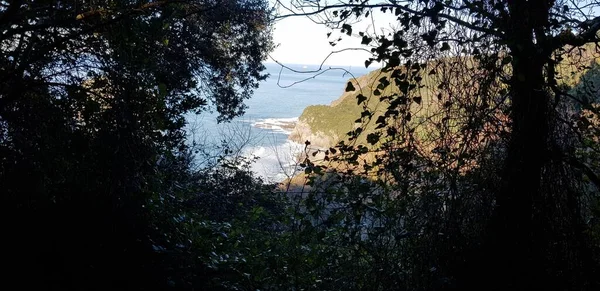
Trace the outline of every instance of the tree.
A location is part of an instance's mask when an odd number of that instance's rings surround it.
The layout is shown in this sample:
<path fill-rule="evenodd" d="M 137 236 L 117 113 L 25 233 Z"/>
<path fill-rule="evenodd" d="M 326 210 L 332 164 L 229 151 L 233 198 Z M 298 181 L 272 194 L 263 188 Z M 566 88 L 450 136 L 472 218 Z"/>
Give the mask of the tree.
<path fill-rule="evenodd" d="M 189 159 L 186 153 L 184 113 L 201 111 L 210 104 L 220 113 L 220 120 L 227 120 L 244 112 L 244 102 L 264 78 L 262 62 L 271 48 L 269 10 L 265 1 L 168 1 L 0 1 L 0 157 L 0 184 L 2 188 L 3 211 L 14 249 L 21 256 L 12 260 L 14 272 L 29 279 L 24 281 L 52 288 L 113 289 L 127 287 L 142 289 L 155 283 L 164 284 L 160 276 L 160 260 L 152 252 L 152 235 L 163 235 L 150 227 L 152 214 L 148 206 L 165 195 L 177 194 L 178 178 L 184 178 Z M 15 221 L 16 214 L 25 218 Z"/>
<path fill-rule="evenodd" d="M 376 60 L 385 66 L 377 88 L 368 94 L 388 106 L 378 115 L 362 93 L 357 101 L 364 106 L 361 122 L 367 124 L 375 122 L 380 130 L 366 138 L 381 147 L 369 151 L 385 154 L 376 166 L 385 165 L 386 173 L 415 173 L 414 156 L 425 155 L 429 162 L 442 172 L 439 176 L 449 180 L 450 190 L 456 185 L 452 179 L 465 162 L 481 156 L 476 145 L 497 145 L 495 154 L 504 159 L 498 187 L 494 189 L 493 213 L 479 260 L 471 262 L 474 266 L 464 274 L 463 283 L 471 281 L 486 289 L 526 290 L 544 287 L 560 290 L 594 288 L 598 283 L 593 274 L 597 269 L 590 261 L 589 249 L 585 244 L 585 227 L 581 214 L 581 191 L 576 191 L 577 177 L 567 173 L 583 172 L 591 181 L 598 181 L 595 172 L 589 169 L 587 162 L 576 158 L 572 147 L 586 147 L 579 141 L 573 143 L 572 138 L 578 131 L 567 107 L 559 104 L 586 101 L 575 98 L 567 90 L 587 67 L 596 61 L 600 17 L 595 16 L 599 4 L 594 1 L 439 1 L 435 0 L 409 1 L 356 1 L 350 0 L 324 4 L 305 1 L 292 1 L 289 14 L 280 17 L 309 16 L 349 36 L 359 36 L 363 45 L 371 45 L 373 57 L 365 61 L 366 67 Z M 375 21 L 380 14 L 392 13 L 397 21 L 392 29 L 380 32 L 353 31 L 354 23 L 362 20 Z M 421 103 L 436 104 L 437 115 L 416 115 L 414 111 L 424 107 Z M 357 153 L 366 153 L 366 148 L 343 147 L 358 165 Z M 420 132 L 414 122 L 416 116 L 433 126 Z M 399 175 L 391 179 L 403 189 L 401 181 L 408 181 L 407 176 Z M 565 245 L 570 251 L 561 254 L 553 245 Z M 362 133 L 362 127 L 349 133 L 351 140 Z M 419 141 L 423 136 L 436 140 L 426 145 Z M 557 215 L 567 219 L 566 226 L 553 217 Z M 599 184 L 592 190 L 597 197 Z M 582 105 L 594 111 L 588 102 Z M 485 135 L 490 128 L 494 136 Z"/>

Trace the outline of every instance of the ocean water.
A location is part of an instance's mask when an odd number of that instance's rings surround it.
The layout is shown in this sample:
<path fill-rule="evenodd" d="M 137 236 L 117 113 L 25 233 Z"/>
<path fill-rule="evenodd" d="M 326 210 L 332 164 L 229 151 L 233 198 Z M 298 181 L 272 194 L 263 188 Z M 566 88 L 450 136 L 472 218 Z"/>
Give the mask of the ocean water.
<path fill-rule="evenodd" d="M 252 170 L 266 180 L 272 182 L 278 182 L 294 174 L 297 168 L 297 156 L 304 148 L 304 144 L 295 143 L 288 140 L 294 124 L 305 108 L 310 105 L 329 104 L 338 98 L 344 91 L 346 83 L 353 76 L 358 77 L 369 72 L 363 67 L 331 67 L 344 69 L 335 69 L 327 70 L 330 66 L 323 66 L 323 70 L 317 72 L 318 66 L 310 65 L 285 65 L 293 70 L 274 64 L 265 64 L 270 77 L 262 82 L 252 98 L 246 101 L 247 109 L 244 115 L 235 119 L 230 122 L 217 124 L 215 113 L 205 112 L 198 115 L 191 114 L 186 117 L 188 124 L 189 139 L 197 142 L 203 150 L 218 152 L 219 145 L 226 144 L 233 150 L 233 154 L 251 158 L 255 161 L 250 165 Z M 199 164 L 203 163 L 202 158 L 198 156 Z"/>

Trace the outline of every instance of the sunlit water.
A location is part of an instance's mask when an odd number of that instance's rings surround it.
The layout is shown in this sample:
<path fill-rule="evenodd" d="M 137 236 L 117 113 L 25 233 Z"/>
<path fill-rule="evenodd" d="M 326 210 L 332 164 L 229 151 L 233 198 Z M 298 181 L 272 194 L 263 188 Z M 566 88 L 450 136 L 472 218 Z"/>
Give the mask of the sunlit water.
<path fill-rule="evenodd" d="M 190 139 L 198 142 L 203 148 L 210 149 L 212 145 L 217 145 L 225 142 L 235 153 L 248 157 L 255 157 L 256 161 L 251 166 L 252 170 L 268 181 L 275 182 L 282 181 L 296 170 L 296 158 L 305 146 L 287 140 L 294 124 L 305 108 L 310 105 L 329 104 L 343 93 L 346 82 L 353 76 L 342 70 L 333 70 L 317 73 L 299 73 L 288 70 L 276 64 L 266 64 L 267 72 L 271 75 L 268 79 L 262 82 L 252 98 L 246 101 L 248 108 L 245 115 L 237 118 L 228 123 L 216 124 L 216 114 L 207 112 L 197 115 L 191 115 L 187 116 Z M 316 70 L 319 66 L 301 65 L 287 65 L 292 69 L 302 71 Z M 357 77 L 367 73 L 367 69 L 355 67 L 344 67 Z"/>

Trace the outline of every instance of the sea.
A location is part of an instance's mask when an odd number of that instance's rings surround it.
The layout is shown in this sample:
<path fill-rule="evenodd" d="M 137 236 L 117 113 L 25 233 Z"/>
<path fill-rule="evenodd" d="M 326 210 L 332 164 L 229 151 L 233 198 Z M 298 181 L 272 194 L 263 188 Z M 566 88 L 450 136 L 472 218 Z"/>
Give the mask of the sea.
<path fill-rule="evenodd" d="M 196 162 L 199 166 L 208 165 L 221 155 L 244 157 L 252 162 L 247 165 L 256 174 L 268 182 L 280 182 L 294 175 L 298 168 L 298 157 L 306 145 L 293 142 L 288 139 L 298 118 L 307 106 L 320 104 L 327 105 L 338 98 L 344 91 L 347 81 L 353 77 L 359 77 L 369 72 L 364 67 L 290 64 L 265 63 L 269 77 L 262 82 L 251 98 L 244 103 L 248 106 L 244 115 L 225 123 L 217 123 L 217 113 L 203 110 L 200 114 L 190 114 L 186 116 L 188 137 L 188 142 L 194 142 L 197 151 Z M 228 151 L 224 152 L 226 146 Z"/>

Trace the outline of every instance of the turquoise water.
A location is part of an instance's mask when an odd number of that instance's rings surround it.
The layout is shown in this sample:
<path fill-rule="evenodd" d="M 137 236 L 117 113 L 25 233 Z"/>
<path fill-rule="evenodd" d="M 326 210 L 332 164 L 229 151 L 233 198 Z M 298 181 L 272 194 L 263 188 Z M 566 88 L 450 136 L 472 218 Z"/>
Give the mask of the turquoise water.
<path fill-rule="evenodd" d="M 234 154 L 257 158 L 256 162 L 252 164 L 252 170 L 269 181 L 281 181 L 294 172 L 296 163 L 295 158 L 303 146 L 286 140 L 291 131 L 290 127 L 308 105 L 329 104 L 336 99 L 343 93 L 346 83 L 353 75 L 357 77 L 367 73 L 367 69 L 355 67 L 347 67 L 343 70 L 335 69 L 317 71 L 318 66 L 304 65 L 287 65 L 290 69 L 302 72 L 295 72 L 276 64 L 266 64 L 267 72 L 271 75 L 268 79 L 262 82 L 252 98 L 246 101 L 247 109 L 245 115 L 241 116 L 228 123 L 216 124 L 216 113 L 204 112 L 198 115 L 191 115 L 187 116 L 190 139 L 197 141 L 203 149 L 216 150 L 215 146 L 224 142 L 234 149 Z M 198 157 L 199 163 L 202 164 L 202 157 Z"/>

